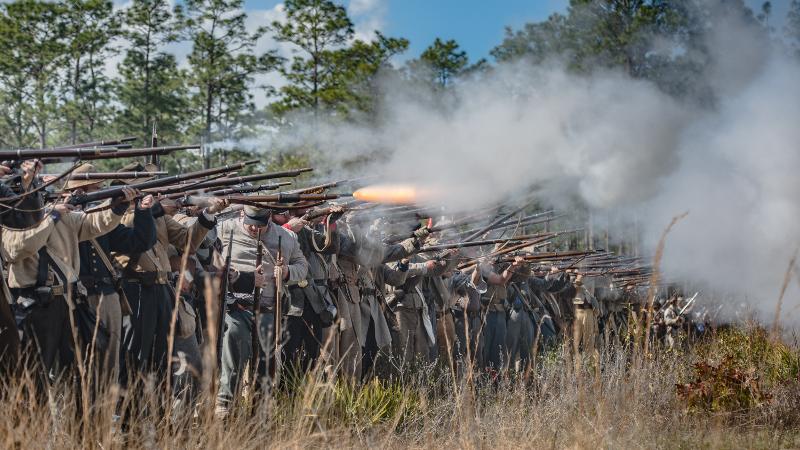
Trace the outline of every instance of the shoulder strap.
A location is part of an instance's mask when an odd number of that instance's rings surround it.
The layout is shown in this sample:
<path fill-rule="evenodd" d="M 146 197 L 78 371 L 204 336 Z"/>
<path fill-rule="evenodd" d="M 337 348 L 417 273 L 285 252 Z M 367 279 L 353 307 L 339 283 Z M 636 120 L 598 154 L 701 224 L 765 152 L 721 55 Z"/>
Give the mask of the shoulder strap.
<path fill-rule="evenodd" d="M 61 282 L 64 285 L 68 284 L 66 275 L 63 272 L 53 260 L 47 251 L 46 247 L 42 247 L 38 252 L 39 258 L 37 272 L 36 286 L 41 287 L 47 285 L 47 281 L 49 269 L 52 268 L 56 276 Z"/>
<path fill-rule="evenodd" d="M 94 248 L 103 263 L 115 281 L 118 279 L 118 274 L 115 268 L 109 259 L 105 251 L 100 245 L 95 238 L 90 239 L 91 244 Z M 131 258 L 132 263 L 134 258 Z"/>

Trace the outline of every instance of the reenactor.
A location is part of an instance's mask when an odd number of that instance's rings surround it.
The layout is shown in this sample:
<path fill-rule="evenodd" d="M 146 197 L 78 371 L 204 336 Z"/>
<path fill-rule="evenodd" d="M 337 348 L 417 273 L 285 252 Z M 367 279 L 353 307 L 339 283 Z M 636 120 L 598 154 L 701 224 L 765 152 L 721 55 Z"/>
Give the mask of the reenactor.
<path fill-rule="evenodd" d="M 51 371 L 56 369 L 57 357 L 61 357 L 62 365 L 67 363 L 66 355 L 73 355 L 71 327 L 69 311 L 90 306 L 83 304 L 85 293 L 80 291 L 78 283 L 81 263 L 79 243 L 102 236 L 117 227 L 130 202 L 137 194 L 133 188 L 123 190 L 123 196 L 114 201 L 109 207 L 93 213 L 78 212 L 68 203 L 58 203 L 48 210 L 33 227 L 22 229 L 3 229 L 2 246 L 9 267 L 8 284 L 16 300 L 17 315 L 21 318 L 26 344 L 35 351 L 36 357 L 32 359 L 40 364 L 40 380 L 45 383 Z M 25 183 L 30 184 L 37 170 L 31 170 L 25 178 Z M 81 345 L 86 346 L 89 342 L 85 338 Z"/>
<path fill-rule="evenodd" d="M 134 216 L 131 228 L 120 224 L 110 232 L 89 240 L 80 242 L 79 246 L 81 263 L 79 281 L 87 291 L 88 301 L 109 333 L 109 341 L 108 348 L 103 356 L 103 371 L 109 379 L 117 381 L 123 318 L 131 314 L 131 310 L 123 291 L 120 276 L 117 269 L 112 262 L 111 252 L 128 255 L 146 252 L 156 243 L 156 234 L 155 225 L 150 208 L 154 203 L 153 195 L 147 195 L 139 201 L 134 210 Z M 100 189 L 104 180 L 80 180 L 70 179 L 64 186 L 65 191 L 89 193 Z M 76 169 L 75 173 L 93 173 L 96 169 L 90 164 L 86 164 Z"/>
<path fill-rule="evenodd" d="M 272 222 L 270 209 L 246 206 L 238 219 L 226 221 L 219 225 L 218 233 L 223 242 L 222 254 L 229 252 L 229 237 L 232 236 L 230 252 L 232 280 L 229 294 L 226 298 L 225 330 L 222 343 L 220 386 L 217 398 L 216 415 L 221 418 L 227 417 L 231 403 L 236 399 L 246 364 L 259 361 L 250 373 L 257 373 L 259 378 L 266 373 L 266 368 L 276 348 L 280 346 L 283 336 L 276 338 L 274 334 L 276 316 L 276 303 L 285 299 L 276 297 L 278 283 L 293 285 L 305 280 L 308 272 L 308 263 L 293 232 Z M 265 358 L 263 364 L 261 356 L 252 355 L 254 326 L 256 327 L 260 352 Z M 259 237 L 263 244 L 264 252 L 261 266 L 256 268 L 257 250 Z M 259 324 L 254 324 L 253 307 L 259 309 Z M 256 286 L 260 287 L 260 298 L 254 300 L 253 295 Z M 255 388 L 257 380 L 251 380 Z M 279 293 L 285 295 L 286 289 Z"/>
<path fill-rule="evenodd" d="M 179 298 L 175 293 L 169 277 L 171 272 L 169 253 L 170 246 L 193 253 L 203 241 L 206 235 L 216 224 L 215 214 L 220 212 L 228 205 L 224 199 L 213 197 L 209 199 L 209 205 L 191 226 L 181 224 L 165 213 L 163 206 L 157 201 L 152 205 L 151 212 L 156 224 L 157 241 L 152 248 L 144 252 L 129 255 L 115 254 L 118 264 L 123 268 L 124 290 L 132 311 L 129 322 L 124 325 L 122 383 L 127 384 L 127 370 L 132 369 L 141 372 L 157 371 L 162 374 L 166 368 L 169 333 L 174 306 Z M 178 320 L 175 342 L 190 338 L 194 332 L 194 325 Z M 134 223 L 135 213 L 132 209 L 123 218 L 123 224 L 130 226 Z M 129 184 L 142 180 L 119 180 Z M 187 308 L 180 300 L 176 305 L 181 308 Z"/>
<path fill-rule="evenodd" d="M 533 300 L 528 281 L 531 275 L 529 267 L 523 265 L 518 268 L 508 284 L 508 295 L 510 307 L 508 312 L 506 345 L 508 352 L 507 367 L 513 370 L 518 359 L 520 369 L 524 369 L 529 362 L 536 331 L 532 316 L 533 309 L 532 304 Z"/>
<path fill-rule="evenodd" d="M 579 367 L 580 355 L 584 353 L 588 353 L 596 357 L 597 347 L 596 343 L 597 335 L 597 324 L 598 306 L 594 297 L 583 284 L 583 275 L 579 274 L 575 278 L 574 285 L 575 293 L 572 301 L 574 309 L 573 340 L 574 353 L 576 369 Z"/>
<path fill-rule="evenodd" d="M 460 363 L 464 364 L 469 355 L 470 363 L 474 363 L 476 355 L 480 355 L 482 351 L 478 337 L 481 327 L 481 307 L 480 303 L 481 295 L 489 289 L 479 269 L 475 268 L 470 272 L 456 271 L 450 279 L 451 296 L 455 299 L 452 311 L 457 342 L 456 349 L 456 360 Z"/>
<path fill-rule="evenodd" d="M 498 264 L 481 264 L 482 276 L 487 280 L 488 290 L 482 295 L 481 302 L 485 311 L 484 315 L 482 336 L 483 342 L 483 366 L 493 371 L 501 370 L 507 358 L 506 336 L 507 332 L 506 324 L 507 300 L 507 284 L 516 271 L 524 264 L 524 259 L 516 256 L 514 261 L 503 268 Z"/>

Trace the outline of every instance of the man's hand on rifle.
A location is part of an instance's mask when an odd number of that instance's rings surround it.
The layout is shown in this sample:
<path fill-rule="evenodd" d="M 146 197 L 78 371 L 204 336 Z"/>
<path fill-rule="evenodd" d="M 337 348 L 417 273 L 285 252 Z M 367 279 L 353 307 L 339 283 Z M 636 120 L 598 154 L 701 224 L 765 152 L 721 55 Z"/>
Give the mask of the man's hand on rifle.
<path fill-rule="evenodd" d="M 301 230 L 307 225 L 308 225 L 308 221 L 305 220 L 299 217 L 294 217 L 288 221 L 285 227 L 291 230 L 292 232 L 297 233 Z"/>
<path fill-rule="evenodd" d="M 69 197 L 64 201 L 66 202 L 56 204 L 53 208 L 54 211 L 60 215 L 62 215 L 66 214 L 75 210 L 76 208 L 75 206 L 68 203 Z"/>
<path fill-rule="evenodd" d="M 135 188 L 127 186 L 122 188 L 122 197 L 118 197 L 120 202 L 129 202 L 136 198 L 138 196 L 138 192 Z"/>
<path fill-rule="evenodd" d="M 260 288 L 263 287 L 266 282 L 266 277 L 263 272 L 263 265 L 259 264 L 256 268 L 256 270 L 254 274 L 254 282 L 255 286 Z"/>
<path fill-rule="evenodd" d="M 288 279 L 289 272 L 287 266 L 286 266 L 282 257 L 278 257 L 274 269 L 274 276 L 276 280 L 284 280 Z"/>
<path fill-rule="evenodd" d="M 213 197 L 208 200 L 209 205 L 205 210 L 210 214 L 214 214 L 222 212 L 223 210 L 227 208 L 229 204 L 228 200 L 218 197 Z"/>
<path fill-rule="evenodd" d="M 228 272 L 228 279 L 229 283 L 235 283 L 238 279 L 240 275 L 239 271 L 233 268 L 230 268 Z"/>
<path fill-rule="evenodd" d="M 152 194 L 148 194 L 140 200 L 139 205 L 139 209 L 143 210 L 148 209 L 150 209 L 153 205 L 155 201 L 154 197 Z"/>
<path fill-rule="evenodd" d="M 430 230 L 426 227 L 422 227 L 414 231 L 413 236 L 420 240 L 420 241 L 424 241 L 430 234 Z"/>
<path fill-rule="evenodd" d="M 22 184 L 24 189 L 27 190 L 30 185 L 35 178 L 38 173 L 43 167 L 41 161 L 37 160 L 27 160 L 22 162 L 21 167 L 23 173 L 22 176 Z"/>

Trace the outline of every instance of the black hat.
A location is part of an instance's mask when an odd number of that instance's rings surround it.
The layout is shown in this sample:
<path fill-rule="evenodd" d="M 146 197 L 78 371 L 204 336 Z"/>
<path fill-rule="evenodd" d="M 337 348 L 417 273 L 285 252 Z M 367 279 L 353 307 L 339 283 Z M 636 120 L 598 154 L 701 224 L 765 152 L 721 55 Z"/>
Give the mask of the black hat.
<path fill-rule="evenodd" d="M 244 214 L 243 223 L 245 224 L 259 226 L 267 226 L 269 223 L 271 218 L 272 212 L 271 210 L 264 208 L 260 208 L 248 205 L 244 207 Z"/>

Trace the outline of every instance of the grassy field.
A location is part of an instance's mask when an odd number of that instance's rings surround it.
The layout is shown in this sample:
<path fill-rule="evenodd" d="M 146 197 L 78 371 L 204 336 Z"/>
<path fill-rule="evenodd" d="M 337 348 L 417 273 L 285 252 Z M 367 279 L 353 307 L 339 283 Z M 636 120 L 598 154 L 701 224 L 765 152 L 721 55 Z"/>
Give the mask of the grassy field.
<path fill-rule="evenodd" d="M 142 380 L 136 393 L 123 401 L 130 413 L 124 433 L 111 419 L 120 394 L 112 388 L 96 394 L 94 404 L 86 411 L 80 408 L 71 382 L 63 381 L 52 387 L 50 401 L 36 400 L 30 376 L 5 383 L 0 400 L 0 443 L 5 448 L 235 448 L 297 447 L 488 448 L 800 448 L 800 355 L 794 346 L 775 341 L 758 327 L 718 331 L 707 340 L 680 351 L 666 351 L 657 346 L 651 355 L 640 355 L 626 346 L 606 350 L 597 359 L 589 357 L 576 373 L 570 356 L 557 349 L 538 355 L 536 368 L 527 374 L 514 374 L 492 380 L 480 374 L 455 377 L 444 367 L 426 367 L 406 379 L 389 382 L 374 381 L 357 388 L 344 383 L 330 383 L 319 373 L 300 383 L 292 395 L 284 391 L 239 405 L 226 423 L 213 418 L 213 402 L 208 401 L 213 385 L 207 381 L 198 407 L 165 401 L 164 386 L 153 379 Z"/>

